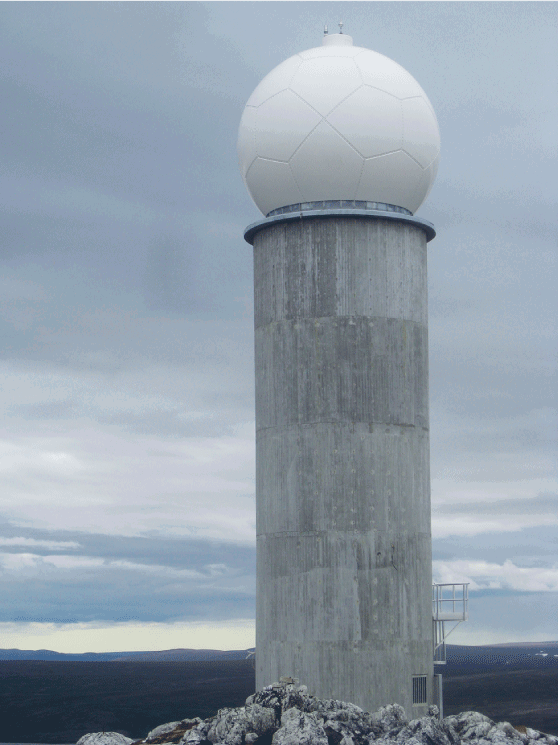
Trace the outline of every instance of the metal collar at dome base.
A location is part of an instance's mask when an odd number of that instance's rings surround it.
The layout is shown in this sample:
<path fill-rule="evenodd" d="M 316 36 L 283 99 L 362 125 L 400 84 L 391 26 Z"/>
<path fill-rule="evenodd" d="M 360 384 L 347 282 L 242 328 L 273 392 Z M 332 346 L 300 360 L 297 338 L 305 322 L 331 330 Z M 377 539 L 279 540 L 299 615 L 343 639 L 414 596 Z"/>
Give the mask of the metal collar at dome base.
<path fill-rule="evenodd" d="M 414 214 L 403 207 L 382 202 L 359 200 L 323 200 L 321 201 L 313 201 L 289 205 L 275 209 L 267 213 L 266 217 L 269 217 L 281 214 L 314 210 L 337 209 L 358 209 L 396 212 L 409 215 Z"/>
<path fill-rule="evenodd" d="M 244 232 L 244 240 L 253 246 L 253 240 L 256 234 L 267 227 L 278 224 L 314 218 L 350 217 L 355 218 L 381 219 L 413 225 L 424 230 L 428 243 L 436 236 L 434 225 L 427 220 L 411 215 L 383 210 L 361 209 L 351 209 L 340 208 L 336 209 L 329 209 L 309 210 L 272 215 L 249 225 Z"/>

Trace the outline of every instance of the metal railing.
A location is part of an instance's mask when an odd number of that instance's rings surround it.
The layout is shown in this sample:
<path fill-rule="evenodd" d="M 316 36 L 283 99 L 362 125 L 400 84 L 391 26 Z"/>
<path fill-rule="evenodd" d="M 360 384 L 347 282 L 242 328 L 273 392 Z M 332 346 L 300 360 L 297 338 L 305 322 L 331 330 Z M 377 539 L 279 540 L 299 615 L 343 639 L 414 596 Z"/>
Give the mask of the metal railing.
<path fill-rule="evenodd" d="M 434 664 L 446 664 L 446 639 L 458 624 L 468 619 L 468 583 L 437 583 L 432 585 L 433 638 L 434 654 Z M 446 631 L 445 622 L 454 622 L 454 626 Z"/>
<path fill-rule="evenodd" d="M 432 589 L 432 602 L 433 620 L 449 620 L 466 621 L 468 618 L 468 587 L 469 583 L 447 583 L 445 584 L 433 584 Z"/>

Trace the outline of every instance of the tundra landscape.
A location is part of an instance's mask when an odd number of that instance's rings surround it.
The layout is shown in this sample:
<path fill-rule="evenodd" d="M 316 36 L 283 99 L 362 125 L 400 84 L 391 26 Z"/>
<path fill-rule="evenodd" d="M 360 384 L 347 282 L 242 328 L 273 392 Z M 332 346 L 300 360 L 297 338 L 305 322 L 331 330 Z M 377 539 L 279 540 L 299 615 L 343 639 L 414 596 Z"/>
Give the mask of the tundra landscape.
<path fill-rule="evenodd" d="M 246 652 L 213 653 L 209 650 L 202 651 L 203 660 L 192 660 L 194 650 L 173 650 L 166 652 L 144 654 L 141 661 L 131 659 L 134 652 L 113 661 L 84 661 L 0 659 L 0 743 L 75 743 L 86 733 L 116 731 L 135 740 L 145 738 L 150 731 L 163 723 L 197 717 L 204 719 L 213 715 L 221 708 L 242 706 L 248 696 L 255 692 L 254 669 L 250 659 L 230 659 L 236 655 L 244 657 Z M 447 664 L 438 666 L 444 677 L 444 716 L 467 711 L 480 712 L 495 721 L 509 721 L 515 726 L 528 727 L 550 734 L 557 735 L 557 641 L 534 645 L 511 645 L 479 647 L 448 646 Z M 1 650 L 0 657 L 14 656 L 15 650 Z M 209 659 L 213 655 L 227 659 Z"/>

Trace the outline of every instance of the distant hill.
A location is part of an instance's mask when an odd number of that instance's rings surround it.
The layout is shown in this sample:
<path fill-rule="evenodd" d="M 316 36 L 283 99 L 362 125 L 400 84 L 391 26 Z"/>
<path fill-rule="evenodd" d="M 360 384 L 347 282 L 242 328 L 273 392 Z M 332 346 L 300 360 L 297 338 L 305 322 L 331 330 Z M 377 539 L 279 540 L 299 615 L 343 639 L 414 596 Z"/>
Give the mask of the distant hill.
<path fill-rule="evenodd" d="M 489 645 L 491 646 L 500 648 L 505 647 L 510 647 L 521 646 L 529 648 L 536 648 L 544 646 L 556 646 L 557 648 L 558 642 L 556 641 L 549 641 L 545 642 L 523 642 L 525 643 L 514 642 L 499 644 Z"/>
<path fill-rule="evenodd" d="M 244 660 L 255 649 L 239 650 L 185 649 L 175 649 L 159 651 L 119 652 L 97 653 L 68 654 L 47 650 L 0 649 L 0 660 L 69 661 L 100 662 L 131 662 L 170 661 L 179 662 Z"/>
<path fill-rule="evenodd" d="M 171 650 L 68 654 L 47 650 L 0 649 L 0 660 L 86 661 L 97 662 L 137 661 L 142 662 L 158 661 L 177 662 L 183 661 L 194 662 L 242 660 L 247 658 L 254 648 L 243 650 L 190 649 L 179 648 Z M 440 668 L 454 668 L 458 665 L 462 667 L 473 665 L 479 669 L 486 666 L 540 663 L 548 665 L 557 663 L 558 641 L 513 643 L 479 646 L 447 645 L 447 666 L 436 666 L 436 672 L 446 672 Z"/>
<path fill-rule="evenodd" d="M 558 666 L 558 641 L 553 641 L 536 643 L 518 643 L 498 645 L 478 646 L 447 645 L 447 663 L 443 665 L 434 665 L 436 673 L 440 672 L 445 676 L 449 676 L 502 669 L 536 669 L 545 667 Z"/>

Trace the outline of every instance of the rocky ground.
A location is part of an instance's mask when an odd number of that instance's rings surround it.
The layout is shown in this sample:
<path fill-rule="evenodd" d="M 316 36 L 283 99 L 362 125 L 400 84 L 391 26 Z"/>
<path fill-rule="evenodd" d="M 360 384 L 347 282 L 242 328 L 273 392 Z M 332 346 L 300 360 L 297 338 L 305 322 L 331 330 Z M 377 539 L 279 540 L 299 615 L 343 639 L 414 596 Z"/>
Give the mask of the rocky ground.
<path fill-rule="evenodd" d="M 156 727 L 142 740 L 135 741 L 118 733 L 108 732 L 87 734 L 78 741 L 78 745 L 374 745 L 485 745 L 558 745 L 558 738 L 522 726 L 514 727 L 507 722 L 496 723 L 481 713 L 470 711 L 440 719 L 437 707 L 430 707 L 429 716 L 407 721 L 403 707 L 397 704 L 388 705 L 371 714 L 353 704 L 334 700 L 321 700 L 309 695 L 306 687 L 291 679 L 285 679 L 248 697 L 244 707 L 220 709 L 217 714 L 204 720 L 197 718 L 172 722 Z"/>

